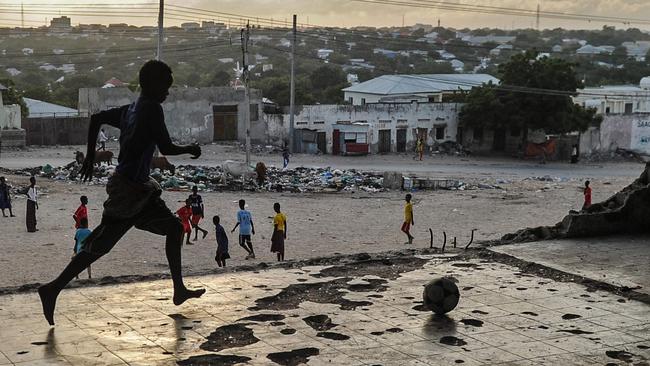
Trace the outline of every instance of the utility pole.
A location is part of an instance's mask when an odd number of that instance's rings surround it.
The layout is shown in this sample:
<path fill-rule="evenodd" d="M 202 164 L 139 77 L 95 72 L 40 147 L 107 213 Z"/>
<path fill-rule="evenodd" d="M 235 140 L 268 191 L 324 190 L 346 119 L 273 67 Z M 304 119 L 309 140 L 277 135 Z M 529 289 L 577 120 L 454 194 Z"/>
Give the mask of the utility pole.
<path fill-rule="evenodd" d="M 161 61 L 162 57 L 162 49 L 164 37 L 163 32 L 164 9 L 164 0 L 159 0 L 159 4 L 158 27 L 158 39 L 156 59 Z"/>
<path fill-rule="evenodd" d="M 243 58 L 243 65 L 242 80 L 244 84 L 244 108 L 243 112 L 245 125 L 245 129 L 246 137 L 245 135 L 246 153 L 246 164 L 250 166 L 250 152 L 251 148 L 250 133 L 251 124 L 250 117 L 250 101 L 248 59 L 249 57 L 248 50 L 250 34 L 250 26 L 248 23 L 245 29 L 241 29 L 241 38 Z"/>
<path fill-rule="evenodd" d="M 539 32 L 540 26 L 540 4 L 539 1 L 537 5 L 536 16 L 536 28 Z"/>
<path fill-rule="evenodd" d="M 24 20 L 24 6 L 22 2 L 21 3 L 21 28 L 25 29 Z"/>
<path fill-rule="evenodd" d="M 289 149 L 290 153 L 293 153 L 295 149 L 294 132 L 294 124 L 295 102 L 295 49 L 296 45 L 297 23 L 297 15 L 293 14 L 293 26 L 291 44 L 291 59 L 290 69 L 291 73 L 290 78 L 290 115 L 289 138 Z"/>

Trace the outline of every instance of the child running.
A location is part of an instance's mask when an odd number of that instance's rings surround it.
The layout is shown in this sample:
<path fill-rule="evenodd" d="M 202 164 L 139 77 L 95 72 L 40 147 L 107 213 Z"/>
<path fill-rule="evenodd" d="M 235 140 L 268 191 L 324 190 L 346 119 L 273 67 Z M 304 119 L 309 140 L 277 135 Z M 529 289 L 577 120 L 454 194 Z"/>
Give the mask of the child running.
<path fill-rule="evenodd" d="M 176 213 L 181 220 L 183 228 L 183 235 L 181 238 L 181 242 L 186 233 L 187 235 L 186 245 L 194 245 L 190 242 L 191 232 L 191 227 L 190 218 L 192 215 L 192 210 L 190 206 L 190 199 L 188 198 L 185 202 L 185 206 L 181 207 Z"/>
<path fill-rule="evenodd" d="M 408 238 L 408 242 L 404 244 L 412 244 L 414 237 L 410 233 L 410 227 L 414 225 L 413 206 L 411 202 L 412 196 L 411 194 L 407 194 L 405 198 L 406 204 L 404 210 L 404 222 L 400 230 L 405 233 Z"/>
<path fill-rule="evenodd" d="M 192 189 L 192 193 L 189 197 L 191 207 L 192 211 L 191 224 L 195 231 L 194 241 L 198 241 L 198 233 L 200 230 L 203 234 L 203 240 L 208 235 L 208 231 L 203 229 L 198 226 L 200 220 L 204 218 L 204 207 L 201 195 L 198 194 L 198 188 L 195 184 Z"/>
<path fill-rule="evenodd" d="M 228 250 L 228 245 L 229 243 L 227 235 L 222 225 L 220 225 L 220 216 L 213 216 L 213 223 L 215 227 L 217 246 L 216 254 L 215 259 L 219 267 L 226 267 L 226 259 L 230 258 Z"/>
<path fill-rule="evenodd" d="M 277 253 L 277 257 L 278 261 L 284 261 L 284 256 L 285 250 L 284 243 L 286 239 L 287 235 L 287 219 L 285 215 L 280 211 L 281 208 L 279 203 L 274 203 L 273 207 L 276 214 L 273 220 L 273 226 L 274 228 L 271 240 L 271 252 Z"/>
<path fill-rule="evenodd" d="M 82 217 L 78 222 L 78 226 L 74 237 L 75 243 L 73 250 L 73 259 L 77 255 L 82 251 L 84 242 L 87 237 L 91 234 L 91 230 L 88 229 L 88 221 L 87 217 Z M 90 279 L 92 278 L 91 273 L 91 265 L 88 265 L 87 270 L 88 274 L 88 278 Z M 76 279 L 79 278 L 77 273 Z"/>
<path fill-rule="evenodd" d="M 246 250 L 248 254 L 245 259 L 255 259 L 255 255 L 251 239 L 251 235 L 255 235 L 255 231 L 251 213 L 245 209 L 245 200 L 239 200 L 239 205 L 240 209 L 237 214 L 237 223 L 231 231 L 232 234 L 238 226 L 240 230 L 239 241 L 239 245 Z"/>
<path fill-rule="evenodd" d="M 87 210 L 88 198 L 85 196 L 81 196 L 80 199 L 81 204 L 80 205 L 73 215 L 73 219 L 75 220 L 75 229 L 79 229 L 81 226 L 81 221 L 82 219 L 86 219 L 86 227 L 88 227 L 88 214 Z"/>

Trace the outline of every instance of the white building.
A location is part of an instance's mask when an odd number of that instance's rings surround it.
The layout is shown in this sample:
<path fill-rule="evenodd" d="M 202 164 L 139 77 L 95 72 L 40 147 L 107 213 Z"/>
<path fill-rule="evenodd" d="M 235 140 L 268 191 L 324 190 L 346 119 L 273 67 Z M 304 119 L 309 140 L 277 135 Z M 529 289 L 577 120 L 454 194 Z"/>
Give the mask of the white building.
<path fill-rule="evenodd" d="M 384 75 L 344 89 L 344 99 L 354 105 L 362 105 L 372 103 L 378 103 L 390 99 L 396 99 L 435 102 L 442 102 L 443 94 L 452 94 L 461 90 L 465 91 L 489 82 L 498 84 L 499 80 L 487 74 L 424 74 L 420 75 Z"/>
<path fill-rule="evenodd" d="M 333 52 L 334 54 L 334 50 L 328 49 L 319 49 L 317 52 L 317 56 L 322 59 L 327 59 Z"/>
<path fill-rule="evenodd" d="M 78 116 L 78 110 L 55 104 L 29 98 L 23 98 L 24 101 L 29 111 L 27 118 L 61 117 Z"/>
<path fill-rule="evenodd" d="M 581 55 L 592 55 L 607 54 L 611 54 L 615 49 L 615 47 L 611 46 L 593 46 L 588 44 L 581 47 L 576 50 L 576 54 Z"/>
<path fill-rule="evenodd" d="M 650 113 L 650 77 L 646 77 L 640 80 L 639 86 L 633 85 L 628 85 L 606 86 L 586 88 L 578 90 L 578 94 L 573 101 L 585 107 L 596 108 L 601 115 L 617 114 Z"/>

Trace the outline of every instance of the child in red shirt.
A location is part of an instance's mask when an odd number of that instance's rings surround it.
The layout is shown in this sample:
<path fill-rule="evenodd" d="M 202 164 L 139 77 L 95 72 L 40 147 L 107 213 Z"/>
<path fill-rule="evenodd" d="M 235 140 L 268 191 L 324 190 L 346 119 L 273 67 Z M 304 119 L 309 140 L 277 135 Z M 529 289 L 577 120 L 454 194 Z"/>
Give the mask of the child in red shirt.
<path fill-rule="evenodd" d="M 183 236 L 187 235 L 186 244 L 191 245 L 190 239 L 192 226 L 191 227 L 190 219 L 192 215 L 191 203 L 188 198 L 185 202 L 185 206 L 181 207 L 176 213 L 181 220 L 183 227 Z M 182 237 L 181 240 L 182 242 Z"/>
<path fill-rule="evenodd" d="M 85 218 L 87 221 L 88 217 L 88 214 L 86 205 L 88 204 L 88 199 L 85 195 L 80 197 L 81 204 L 78 208 L 73 215 L 73 219 L 75 220 L 75 229 L 79 229 L 81 225 L 81 220 Z"/>
<path fill-rule="evenodd" d="M 585 187 L 583 192 L 584 196 L 584 201 L 583 208 L 581 209 L 585 210 L 589 208 L 592 204 L 592 190 L 590 187 L 590 181 L 586 181 L 585 183 Z"/>

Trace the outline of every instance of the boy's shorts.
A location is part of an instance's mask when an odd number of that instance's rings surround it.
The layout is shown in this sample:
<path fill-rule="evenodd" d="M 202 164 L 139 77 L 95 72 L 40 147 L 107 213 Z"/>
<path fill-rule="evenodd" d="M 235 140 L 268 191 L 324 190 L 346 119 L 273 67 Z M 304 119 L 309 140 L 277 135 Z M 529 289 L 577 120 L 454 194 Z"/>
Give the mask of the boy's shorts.
<path fill-rule="evenodd" d="M 402 231 L 405 232 L 409 232 L 410 230 L 410 223 L 408 222 L 404 222 L 401 228 Z"/>
<path fill-rule="evenodd" d="M 252 244 L 252 242 L 251 235 L 240 235 L 239 238 L 239 243 L 240 245 L 244 245 L 244 243 Z"/>
<path fill-rule="evenodd" d="M 194 213 L 191 217 L 191 224 L 194 226 L 198 225 L 202 218 L 202 215 L 198 214 L 194 215 Z"/>

